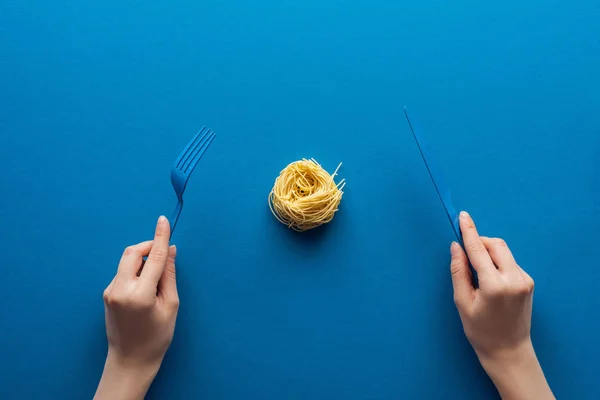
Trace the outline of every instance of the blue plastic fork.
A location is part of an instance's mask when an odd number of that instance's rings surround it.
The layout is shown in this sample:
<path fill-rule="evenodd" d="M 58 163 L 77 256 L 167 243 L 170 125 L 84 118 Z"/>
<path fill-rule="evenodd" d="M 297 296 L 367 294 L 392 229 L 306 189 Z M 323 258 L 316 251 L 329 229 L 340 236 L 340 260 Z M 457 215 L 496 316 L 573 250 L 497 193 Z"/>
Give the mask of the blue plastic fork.
<path fill-rule="evenodd" d="M 171 237 L 175 229 L 183 206 L 183 196 L 186 186 L 191 175 L 196 166 L 216 136 L 215 132 L 204 126 L 192 139 L 177 158 L 171 170 L 171 182 L 177 196 L 177 204 L 171 220 Z"/>

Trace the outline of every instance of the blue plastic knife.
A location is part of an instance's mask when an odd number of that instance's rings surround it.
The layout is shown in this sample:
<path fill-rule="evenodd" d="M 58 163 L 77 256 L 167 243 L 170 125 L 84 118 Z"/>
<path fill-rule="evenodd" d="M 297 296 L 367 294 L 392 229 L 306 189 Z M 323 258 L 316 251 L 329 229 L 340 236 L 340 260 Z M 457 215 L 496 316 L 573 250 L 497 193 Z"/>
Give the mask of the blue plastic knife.
<path fill-rule="evenodd" d="M 459 243 L 463 244 L 462 236 L 459 224 L 459 216 L 454 207 L 453 204 L 449 188 L 441 172 L 441 170 L 437 164 L 426 142 L 422 136 L 416 132 L 412 125 L 408 115 L 407 108 L 404 106 L 404 111 L 408 124 L 416 142 L 435 188 L 440 199 L 445 209 L 445 211 L 450 221 L 456 237 Z"/>

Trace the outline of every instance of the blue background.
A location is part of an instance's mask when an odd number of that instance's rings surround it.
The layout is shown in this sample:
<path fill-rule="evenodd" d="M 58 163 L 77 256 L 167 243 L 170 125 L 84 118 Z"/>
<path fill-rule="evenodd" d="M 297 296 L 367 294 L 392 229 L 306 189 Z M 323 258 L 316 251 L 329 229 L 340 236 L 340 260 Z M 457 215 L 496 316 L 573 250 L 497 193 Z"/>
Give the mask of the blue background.
<path fill-rule="evenodd" d="M 219 133 L 192 178 L 174 242 L 178 245 L 178 284 L 182 303 L 173 345 L 149 394 L 149 399 L 299 399 L 494 398 L 496 393 L 466 341 L 452 301 L 448 250 L 453 234 L 404 119 L 401 108 L 407 104 L 447 174 L 457 208 L 470 210 L 484 234 L 506 238 L 523 267 L 536 279 L 533 338 L 549 382 L 559 398 L 594 399 L 600 398 L 600 305 L 598 245 L 600 234 L 600 4 L 596 1 L 334 1 L 300 0 L 270 1 L 0 1 L 0 243 L 1 289 L 0 399 L 91 398 L 100 376 L 106 350 L 101 293 L 112 277 L 124 246 L 150 238 L 158 214 L 169 215 L 176 202 L 169 180 L 170 164 L 197 129 L 205 123 Z M 267 208 L 267 196 L 277 174 L 287 163 L 303 157 L 314 157 L 330 171 L 343 161 L 340 175 L 349 181 L 339 214 L 327 228 L 298 235 L 276 222 Z"/>

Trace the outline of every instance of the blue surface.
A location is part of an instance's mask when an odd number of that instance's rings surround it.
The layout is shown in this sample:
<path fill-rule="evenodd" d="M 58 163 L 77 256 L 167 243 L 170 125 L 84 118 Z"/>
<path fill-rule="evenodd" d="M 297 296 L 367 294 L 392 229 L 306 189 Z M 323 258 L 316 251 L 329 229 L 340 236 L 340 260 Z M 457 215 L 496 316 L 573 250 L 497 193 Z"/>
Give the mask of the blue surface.
<path fill-rule="evenodd" d="M 182 304 L 173 345 L 148 397 L 152 399 L 302 399 L 493 398 L 496 394 L 466 342 L 452 301 L 448 250 L 453 234 L 403 116 L 402 105 L 410 106 L 447 176 L 457 208 L 470 210 L 484 234 L 505 237 L 522 265 L 536 280 L 533 338 L 551 386 L 559 398 L 600 399 L 600 317 L 600 274 L 597 247 L 600 231 L 600 4 L 596 1 L 348 1 L 90 1 L 0 2 L 0 245 L 2 281 L 1 301 L 0 399 L 90 398 L 96 388 L 106 349 L 101 294 L 114 273 L 123 247 L 149 238 L 158 214 L 168 214 L 176 202 L 169 180 L 169 167 L 192 135 L 205 123 L 219 134 L 195 172 L 186 192 L 186 205 L 173 240 L 179 247 L 178 276 Z M 340 175 L 349 181 L 339 214 L 328 228 L 302 235 L 287 230 L 270 215 L 266 199 L 276 175 L 289 161 L 312 156 L 331 171 L 342 160 Z"/>

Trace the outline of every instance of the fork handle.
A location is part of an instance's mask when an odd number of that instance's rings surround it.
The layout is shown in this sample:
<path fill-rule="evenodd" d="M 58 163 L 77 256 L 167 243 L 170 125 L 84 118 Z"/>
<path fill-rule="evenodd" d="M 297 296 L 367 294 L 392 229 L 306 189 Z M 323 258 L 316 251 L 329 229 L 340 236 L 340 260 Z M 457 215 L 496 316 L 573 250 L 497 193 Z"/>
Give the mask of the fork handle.
<path fill-rule="evenodd" d="M 183 205 L 183 199 L 178 199 L 178 201 L 175 209 L 170 220 L 171 221 L 170 234 L 172 238 L 172 236 L 177 224 Z"/>

